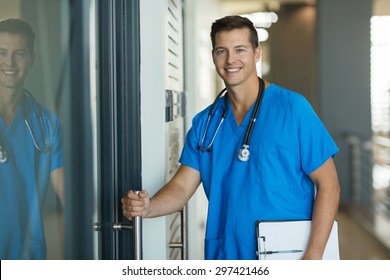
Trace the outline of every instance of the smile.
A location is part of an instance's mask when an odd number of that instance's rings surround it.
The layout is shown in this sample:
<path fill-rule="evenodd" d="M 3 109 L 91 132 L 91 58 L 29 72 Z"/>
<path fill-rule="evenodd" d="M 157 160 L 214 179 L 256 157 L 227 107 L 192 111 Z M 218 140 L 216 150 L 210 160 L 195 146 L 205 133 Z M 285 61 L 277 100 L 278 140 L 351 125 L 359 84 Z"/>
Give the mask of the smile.
<path fill-rule="evenodd" d="M 6 70 L 2 70 L 2 72 L 6 75 L 11 75 L 9 76 L 14 75 L 16 74 L 16 71 Z"/>
<path fill-rule="evenodd" d="M 229 68 L 231 69 L 226 69 L 226 71 L 230 73 L 234 73 L 240 71 L 240 68 Z"/>

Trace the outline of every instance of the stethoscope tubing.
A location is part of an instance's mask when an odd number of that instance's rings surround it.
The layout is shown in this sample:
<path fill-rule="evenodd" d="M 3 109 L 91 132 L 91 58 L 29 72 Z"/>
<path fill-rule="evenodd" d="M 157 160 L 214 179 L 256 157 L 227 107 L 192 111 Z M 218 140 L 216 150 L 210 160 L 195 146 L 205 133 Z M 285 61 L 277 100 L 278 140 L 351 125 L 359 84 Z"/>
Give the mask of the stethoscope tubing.
<path fill-rule="evenodd" d="M 32 100 L 35 114 L 38 116 L 39 120 L 40 132 L 42 133 L 43 137 L 45 143 L 43 148 L 40 148 L 36 140 L 36 138 L 32 129 L 29 123 L 28 122 L 30 110 L 26 109 L 27 106 L 24 103 L 23 115 L 24 113 L 24 119 L 26 126 L 27 126 L 32 138 L 35 147 L 39 152 L 44 153 L 48 152 L 50 149 L 47 137 L 44 126 L 43 118 L 43 114 L 41 110 L 38 109 L 38 104 L 34 97 L 33 96 L 28 90 L 24 89 L 24 92 L 26 96 Z"/>
<path fill-rule="evenodd" d="M 201 151 L 207 152 L 211 152 L 211 147 L 220 128 L 223 122 L 226 117 L 228 110 L 228 106 L 227 102 L 228 98 L 227 94 L 227 90 L 225 87 L 217 96 L 210 108 L 209 111 L 205 129 L 200 143 L 198 147 Z M 249 150 L 249 146 L 250 140 L 254 127 L 262 102 L 264 94 L 265 87 L 265 83 L 259 76 L 259 91 L 256 100 L 255 106 L 247 129 L 244 137 L 243 144 L 241 148 L 238 153 L 238 159 L 241 161 L 245 161 L 249 160 L 250 153 Z M 214 108 L 217 102 L 223 95 L 225 103 L 224 108 L 221 119 L 212 137 L 209 145 L 205 148 L 203 145 L 209 126 L 210 121 L 212 116 L 214 112 Z"/>
<path fill-rule="evenodd" d="M 260 85 L 260 89 L 257 97 L 253 113 L 252 114 L 249 125 L 244 138 L 243 144 L 243 148 L 244 146 L 249 147 L 249 144 L 250 140 L 257 117 L 261 106 L 264 93 L 265 84 L 263 80 L 259 78 Z"/>
<path fill-rule="evenodd" d="M 224 110 L 222 114 L 221 119 L 213 135 L 209 145 L 205 148 L 204 149 L 203 145 L 208 129 L 211 118 L 214 112 L 214 108 L 217 102 L 223 95 L 223 94 L 227 95 L 227 91 L 225 87 L 217 96 L 210 108 L 209 113 L 208 111 L 208 116 L 206 124 L 206 127 L 199 146 L 197 147 L 202 151 L 207 152 L 211 152 L 211 147 L 217 134 L 217 133 L 223 122 L 226 117 L 228 111 L 227 102 L 227 96 L 224 97 L 224 102 L 225 102 L 224 106 Z"/>
<path fill-rule="evenodd" d="M 35 147 L 39 152 L 44 153 L 48 152 L 50 149 L 46 133 L 44 128 L 43 115 L 42 111 L 38 109 L 38 104 L 30 92 L 23 88 L 23 92 L 26 98 L 30 98 L 33 102 L 34 112 L 37 116 L 39 120 L 40 133 L 42 133 L 44 141 L 44 148 L 40 147 L 36 139 L 35 134 L 29 123 L 28 118 L 29 120 L 29 114 L 32 112 L 28 109 L 26 104 L 26 100 L 23 100 L 22 108 L 24 121 L 28 129 L 32 139 Z M 4 144 L 4 140 L 0 131 L 0 164 L 5 163 L 8 159 L 8 154 L 5 149 Z"/>

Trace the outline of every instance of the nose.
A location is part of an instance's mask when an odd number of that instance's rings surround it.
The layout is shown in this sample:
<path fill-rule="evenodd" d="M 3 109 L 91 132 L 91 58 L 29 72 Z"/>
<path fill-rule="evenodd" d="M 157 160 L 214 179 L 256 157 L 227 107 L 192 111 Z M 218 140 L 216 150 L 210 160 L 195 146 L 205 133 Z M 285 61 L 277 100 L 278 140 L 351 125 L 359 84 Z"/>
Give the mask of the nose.
<path fill-rule="evenodd" d="M 15 59 L 14 55 L 7 53 L 9 54 L 3 55 L 1 56 L 0 59 L 1 64 L 5 64 L 7 66 L 11 66 L 15 65 Z"/>
<path fill-rule="evenodd" d="M 230 64 L 231 64 L 235 62 L 236 58 L 235 52 L 229 51 L 231 52 L 228 52 L 226 59 L 227 59 L 227 63 Z"/>

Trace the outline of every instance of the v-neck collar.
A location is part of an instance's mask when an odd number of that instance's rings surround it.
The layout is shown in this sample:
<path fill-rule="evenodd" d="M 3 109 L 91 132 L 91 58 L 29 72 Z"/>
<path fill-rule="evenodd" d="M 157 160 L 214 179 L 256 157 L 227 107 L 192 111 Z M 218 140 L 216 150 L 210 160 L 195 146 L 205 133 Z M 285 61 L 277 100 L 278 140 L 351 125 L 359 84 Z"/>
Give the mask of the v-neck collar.
<path fill-rule="evenodd" d="M 238 133 L 240 133 L 245 132 L 248 127 L 250 119 L 251 116 L 254 109 L 255 103 L 251 105 L 250 109 L 249 110 L 246 114 L 240 126 L 238 126 L 231 105 L 229 98 L 227 103 L 228 105 L 228 112 L 226 118 L 230 124 L 231 127 L 233 132 L 237 134 Z"/>
<path fill-rule="evenodd" d="M 6 124 L 3 118 L 1 116 L 0 119 L 0 128 L 2 133 L 12 133 L 12 131 L 16 131 L 15 130 L 20 123 L 23 122 L 22 109 L 22 104 L 19 104 L 19 106 L 13 120 L 12 121 L 9 127 Z"/>

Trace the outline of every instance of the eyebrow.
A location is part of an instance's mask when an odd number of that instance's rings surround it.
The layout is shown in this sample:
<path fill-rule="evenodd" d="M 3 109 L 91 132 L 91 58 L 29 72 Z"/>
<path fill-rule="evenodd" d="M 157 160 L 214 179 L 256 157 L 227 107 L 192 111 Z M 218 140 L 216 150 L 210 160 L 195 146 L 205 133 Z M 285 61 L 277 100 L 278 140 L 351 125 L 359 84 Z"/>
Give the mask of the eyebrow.
<path fill-rule="evenodd" d="M 248 49 L 249 47 L 245 45 L 240 45 L 232 47 L 235 49 L 240 48 L 244 48 Z M 214 48 L 216 49 L 214 50 L 223 49 L 228 49 L 226 47 L 218 46 Z"/>
<path fill-rule="evenodd" d="M 20 48 L 12 51 L 19 52 L 21 51 L 22 52 L 29 52 L 29 49 L 27 48 Z M 4 47 L 0 47 L 0 50 L 4 51 L 8 51 L 10 50 Z"/>
<path fill-rule="evenodd" d="M 234 47 L 235 49 L 240 48 L 250 48 L 248 46 L 244 45 L 239 45 Z"/>

